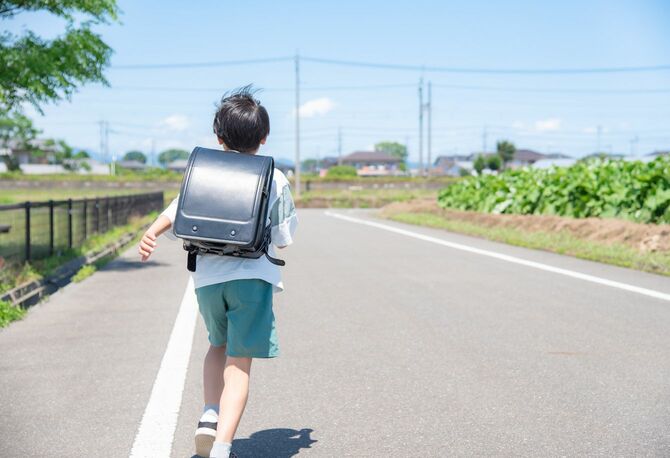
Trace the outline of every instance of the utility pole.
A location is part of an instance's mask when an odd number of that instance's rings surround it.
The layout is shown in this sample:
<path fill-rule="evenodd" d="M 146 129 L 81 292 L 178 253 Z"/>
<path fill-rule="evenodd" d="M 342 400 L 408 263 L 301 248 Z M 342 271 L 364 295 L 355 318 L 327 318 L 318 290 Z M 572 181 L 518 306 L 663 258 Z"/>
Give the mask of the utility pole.
<path fill-rule="evenodd" d="M 419 176 L 423 176 L 424 165 L 423 160 L 423 113 L 424 109 L 423 98 L 423 78 L 420 78 L 418 90 L 419 104 Z"/>
<path fill-rule="evenodd" d="M 296 51 L 295 60 L 295 190 L 296 198 L 300 197 L 301 190 L 300 173 L 301 169 L 300 154 L 300 115 L 299 111 L 300 105 L 300 87 L 299 64 L 299 55 Z"/>
<path fill-rule="evenodd" d="M 601 149 L 601 138 L 602 126 L 598 125 L 597 128 L 597 149 L 596 153 L 599 154 L 602 152 Z"/>
<path fill-rule="evenodd" d="M 338 165 L 342 164 L 342 138 L 342 131 L 341 127 L 342 126 L 338 127 Z"/>
<path fill-rule="evenodd" d="M 432 165 L 432 161 L 431 157 L 432 153 L 432 99 L 431 80 L 428 83 L 428 94 L 427 111 L 428 117 L 427 122 L 428 126 L 427 141 L 427 167 L 429 172 Z"/>
<path fill-rule="evenodd" d="M 109 158 L 109 123 L 105 121 L 105 156 Z M 110 171 L 111 175 L 116 175 L 116 154 L 112 152 L 111 161 L 111 166 Z"/>
<path fill-rule="evenodd" d="M 155 147 L 155 138 L 152 138 L 151 145 L 151 165 L 155 167 L 156 166 Z"/>
<path fill-rule="evenodd" d="M 482 154 L 486 154 L 487 150 L 487 126 L 485 125 L 483 129 L 482 136 Z"/>

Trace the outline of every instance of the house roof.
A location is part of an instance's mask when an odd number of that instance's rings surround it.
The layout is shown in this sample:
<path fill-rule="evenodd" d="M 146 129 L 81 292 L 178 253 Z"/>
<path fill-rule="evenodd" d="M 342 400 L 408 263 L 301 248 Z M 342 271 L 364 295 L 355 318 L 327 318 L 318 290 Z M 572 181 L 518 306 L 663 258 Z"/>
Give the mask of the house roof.
<path fill-rule="evenodd" d="M 385 152 L 381 151 L 356 151 L 342 157 L 342 163 L 370 162 L 395 163 L 399 163 L 402 161 L 400 159 Z"/>
<path fill-rule="evenodd" d="M 534 162 L 538 160 L 542 159 L 546 157 L 545 155 L 532 150 L 524 149 L 517 149 L 514 155 L 513 160 L 521 161 L 526 162 Z"/>

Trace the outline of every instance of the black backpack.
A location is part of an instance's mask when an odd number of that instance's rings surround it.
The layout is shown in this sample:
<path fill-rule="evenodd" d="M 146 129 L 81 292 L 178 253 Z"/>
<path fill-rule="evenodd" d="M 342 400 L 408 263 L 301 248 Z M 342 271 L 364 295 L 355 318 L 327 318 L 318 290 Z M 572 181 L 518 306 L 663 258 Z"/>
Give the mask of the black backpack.
<path fill-rule="evenodd" d="M 270 256 L 267 251 L 270 243 L 271 225 L 266 225 L 275 161 L 270 157 L 196 147 L 190 155 L 183 178 L 173 230 L 175 235 L 184 240 L 184 249 L 188 252 L 187 269 L 193 273 L 196 269 L 196 255 L 205 253 L 246 258 L 258 258 L 264 255 L 274 264 L 284 266 L 285 262 Z"/>

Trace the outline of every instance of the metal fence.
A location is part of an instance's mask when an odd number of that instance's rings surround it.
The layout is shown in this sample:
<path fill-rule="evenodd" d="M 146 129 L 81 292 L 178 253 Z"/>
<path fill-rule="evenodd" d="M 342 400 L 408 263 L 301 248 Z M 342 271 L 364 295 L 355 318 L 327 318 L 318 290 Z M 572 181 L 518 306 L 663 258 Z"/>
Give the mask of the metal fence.
<path fill-rule="evenodd" d="M 80 247 L 86 239 L 93 234 L 106 232 L 113 227 L 126 224 L 131 216 L 141 216 L 153 211 L 160 211 L 164 204 L 163 192 L 148 193 L 84 199 L 72 199 L 55 201 L 27 202 L 0 206 L 0 264 L 15 264 L 56 255 L 70 249 Z"/>

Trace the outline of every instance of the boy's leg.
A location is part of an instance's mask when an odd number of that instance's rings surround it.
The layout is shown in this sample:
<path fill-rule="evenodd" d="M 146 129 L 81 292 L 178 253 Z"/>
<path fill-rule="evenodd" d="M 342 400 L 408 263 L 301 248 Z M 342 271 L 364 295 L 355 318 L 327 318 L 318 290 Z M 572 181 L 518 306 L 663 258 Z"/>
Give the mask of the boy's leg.
<path fill-rule="evenodd" d="M 228 356 L 224 372 L 224 388 L 220 400 L 220 405 L 221 413 L 219 417 L 218 426 L 216 436 L 216 442 L 231 444 L 247 402 L 249 387 L 249 380 L 252 358 Z"/>
<path fill-rule="evenodd" d="M 219 405 L 220 400 L 224 385 L 224 370 L 226 362 L 226 346 L 215 346 L 211 344 L 204 360 L 203 371 L 203 388 L 204 402 L 205 406 L 214 405 Z"/>

